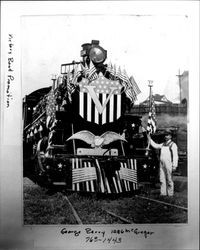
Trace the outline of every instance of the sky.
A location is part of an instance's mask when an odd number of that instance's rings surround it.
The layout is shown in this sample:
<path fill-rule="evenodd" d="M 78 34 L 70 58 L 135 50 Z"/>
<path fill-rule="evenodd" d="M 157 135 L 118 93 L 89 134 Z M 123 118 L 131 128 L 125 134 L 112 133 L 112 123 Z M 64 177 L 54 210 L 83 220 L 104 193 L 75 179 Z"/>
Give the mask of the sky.
<path fill-rule="evenodd" d="M 22 92 L 23 96 L 29 94 L 39 88 L 50 86 L 52 74 L 60 75 L 60 64 L 81 60 L 80 53 L 82 43 L 89 43 L 93 40 L 99 40 L 102 47 L 107 50 L 107 59 L 104 63 L 111 63 L 121 67 L 121 69 L 125 69 L 129 76 L 133 76 L 142 92 L 138 96 L 138 102 L 145 100 L 149 93 L 148 80 L 153 80 L 153 94 L 164 94 L 170 101 L 179 102 L 179 87 L 177 74 L 189 69 L 189 50 L 188 19 L 188 15 L 154 15 L 110 14 L 102 14 L 94 14 L 81 15 L 66 15 L 26 16 L 22 17 L 21 24 L 22 39 L 21 41 L 22 71 Z"/>

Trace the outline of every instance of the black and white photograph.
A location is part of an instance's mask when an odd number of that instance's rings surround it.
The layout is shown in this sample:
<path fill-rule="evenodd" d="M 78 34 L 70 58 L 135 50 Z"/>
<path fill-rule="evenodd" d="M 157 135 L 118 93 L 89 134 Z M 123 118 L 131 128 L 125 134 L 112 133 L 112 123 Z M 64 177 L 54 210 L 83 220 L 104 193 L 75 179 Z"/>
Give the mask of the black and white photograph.
<path fill-rule="evenodd" d="M 25 95 L 23 101 L 23 161 L 24 185 L 24 224 L 100 224 L 123 223 L 187 223 L 187 112 L 189 75 L 188 66 L 188 41 L 184 39 L 187 32 L 187 16 L 162 17 L 148 16 L 118 16 L 91 15 L 87 16 L 56 16 L 22 17 L 22 91 Z M 57 191 L 58 186 L 60 190 L 51 195 L 49 193 Z M 101 25 L 103 29 L 96 28 Z M 131 29 L 133 34 L 129 36 Z"/>
<path fill-rule="evenodd" d="M 7 205 L 2 206 L 3 224 L 5 228 L 14 225 L 2 242 L 2 246 L 6 249 L 23 245 L 25 249 L 45 248 L 64 249 L 176 249 L 197 249 L 198 198 L 193 199 L 197 196 L 198 177 L 198 137 L 198 100 L 198 78 L 196 72 L 197 66 L 192 64 L 196 46 L 194 33 L 190 25 L 195 23 L 197 14 L 194 9 L 199 3 L 179 2 L 129 1 L 105 1 L 45 2 L 41 1 L 25 3 L 16 2 L 15 7 L 19 6 L 19 14 L 10 19 L 6 15 L 6 9 L 12 10 L 9 17 L 14 13 L 14 7 L 4 1 L 4 21 L 9 19 L 8 28 L 3 22 L 3 70 L 2 78 L 5 83 L 2 88 L 1 154 L 3 163 L 9 167 L 1 171 L 2 185 L 2 199 Z M 8 239 L 20 225 L 20 230 L 9 246 Z M 10 197 L 4 193 L 9 182 L 8 193 Z M 192 222 L 194 227 L 189 230 Z"/>

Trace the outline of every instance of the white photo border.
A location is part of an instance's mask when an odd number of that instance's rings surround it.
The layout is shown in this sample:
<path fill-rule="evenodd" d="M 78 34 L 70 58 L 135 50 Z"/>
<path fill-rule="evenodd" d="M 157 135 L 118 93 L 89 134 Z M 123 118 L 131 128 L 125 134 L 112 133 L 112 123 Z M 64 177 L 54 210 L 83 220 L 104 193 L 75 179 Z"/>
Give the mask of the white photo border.
<path fill-rule="evenodd" d="M 1 119 L 0 136 L 1 140 L 0 157 L 0 225 L 0 246 L 11 249 L 52 249 L 110 249 L 114 247 L 120 249 L 198 249 L 199 229 L 198 225 L 199 219 L 199 187 L 199 90 L 199 9 L 199 2 L 193 1 L 168 1 L 164 2 L 152 1 L 86 1 L 71 1 L 66 2 L 52 1 L 29 1 L 2 1 L 1 6 L 2 15 L 1 30 L 1 83 Z M 144 13 L 177 14 L 188 13 L 191 27 L 190 31 L 191 41 L 190 47 L 189 90 L 188 138 L 188 176 L 189 180 L 188 209 L 188 224 L 178 225 L 136 225 L 139 230 L 153 231 L 155 233 L 151 237 L 147 238 L 134 236 L 129 234 L 124 234 L 122 243 L 117 245 L 86 243 L 85 240 L 84 226 L 71 226 L 72 229 L 81 230 L 82 234 L 78 237 L 62 235 L 60 232 L 63 227 L 57 226 L 23 226 L 22 165 L 23 167 L 22 150 L 22 105 L 21 66 L 21 40 L 20 28 L 21 16 L 26 15 L 50 15 L 75 14 L 77 15 L 104 12 L 108 15 L 112 9 L 112 13 L 121 13 L 125 14 L 129 12 L 129 7 L 134 10 L 134 13 Z M 12 53 L 14 60 L 13 64 L 14 70 L 13 74 L 14 80 L 9 82 L 9 99 L 7 95 L 8 81 L 8 66 L 7 62 L 8 44 L 8 39 L 12 37 L 14 45 Z M 92 226 L 92 228 L 98 228 L 98 230 L 105 230 L 109 236 L 111 229 L 124 229 L 124 226 L 116 225 L 109 225 L 107 226 Z M 133 225 L 125 227 L 133 229 Z M 65 8 L 68 13 L 63 13 Z"/>

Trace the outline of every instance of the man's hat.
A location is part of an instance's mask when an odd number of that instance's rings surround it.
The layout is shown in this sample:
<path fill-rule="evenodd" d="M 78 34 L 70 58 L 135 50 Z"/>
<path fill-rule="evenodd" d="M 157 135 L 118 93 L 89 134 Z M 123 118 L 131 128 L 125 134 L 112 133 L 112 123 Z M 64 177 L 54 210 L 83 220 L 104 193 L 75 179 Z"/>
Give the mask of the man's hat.
<path fill-rule="evenodd" d="M 170 129 L 166 129 L 165 132 L 166 135 L 172 135 L 172 131 Z"/>

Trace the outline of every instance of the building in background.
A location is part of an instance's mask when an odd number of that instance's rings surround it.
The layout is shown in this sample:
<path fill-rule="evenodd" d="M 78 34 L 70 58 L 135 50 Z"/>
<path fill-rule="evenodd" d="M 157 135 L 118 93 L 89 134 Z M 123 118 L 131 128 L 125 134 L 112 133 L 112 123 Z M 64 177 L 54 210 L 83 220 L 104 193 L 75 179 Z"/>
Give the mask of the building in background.
<path fill-rule="evenodd" d="M 155 105 L 161 105 L 172 104 L 172 102 L 167 99 L 165 95 L 162 95 L 156 94 L 152 96 L 154 100 Z M 146 100 L 139 104 L 142 105 L 149 105 L 149 96 Z"/>
<path fill-rule="evenodd" d="M 188 102 L 189 94 L 189 73 L 188 71 L 184 71 L 181 76 L 180 81 L 180 89 L 181 103 L 186 103 Z"/>

